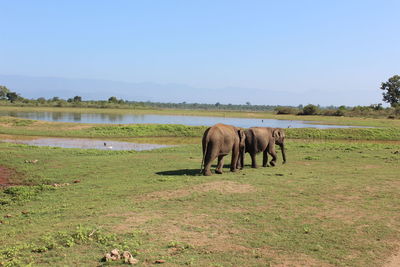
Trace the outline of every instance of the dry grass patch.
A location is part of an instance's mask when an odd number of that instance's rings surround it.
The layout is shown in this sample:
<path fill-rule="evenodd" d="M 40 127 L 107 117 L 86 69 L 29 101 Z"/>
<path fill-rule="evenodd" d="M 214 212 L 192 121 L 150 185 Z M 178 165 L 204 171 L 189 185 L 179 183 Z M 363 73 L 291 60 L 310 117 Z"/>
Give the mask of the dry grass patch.
<path fill-rule="evenodd" d="M 364 169 L 373 169 L 382 168 L 382 166 L 369 164 L 362 167 Z"/>
<path fill-rule="evenodd" d="M 318 260 L 306 255 L 302 254 L 298 255 L 281 255 L 277 257 L 274 257 L 274 263 L 271 264 L 271 267 L 306 267 L 304 266 L 311 267 L 328 267 L 335 266 L 328 263 L 321 261 Z"/>
<path fill-rule="evenodd" d="M 222 194 L 245 193 L 249 193 L 257 191 L 255 187 L 249 184 L 243 184 L 231 181 L 214 181 L 216 182 L 211 182 L 197 185 L 190 187 L 174 190 L 159 191 L 148 194 L 137 199 L 141 201 L 161 199 L 166 200 L 184 197 L 196 192 L 208 192 L 213 191 L 218 192 Z"/>
<path fill-rule="evenodd" d="M 234 228 L 232 223 L 225 219 L 217 218 L 214 216 L 206 214 L 201 214 L 195 215 L 188 212 L 187 213 L 179 215 L 172 219 L 168 220 L 148 232 L 167 242 L 175 241 L 184 242 L 194 247 L 206 250 L 212 252 L 235 251 L 245 249 L 245 247 L 234 243 L 240 231 Z"/>
<path fill-rule="evenodd" d="M 125 218 L 123 222 L 124 223 L 117 224 L 112 227 L 113 230 L 118 233 L 122 233 L 129 232 L 133 228 L 138 227 L 154 219 L 157 219 L 162 217 L 163 216 L 159 213 L 149 212 L 138 213 L 140 212 L 130 212 L 121 214 L 115 213 L 107 214 L 106 217 L 123 217 Z"/>

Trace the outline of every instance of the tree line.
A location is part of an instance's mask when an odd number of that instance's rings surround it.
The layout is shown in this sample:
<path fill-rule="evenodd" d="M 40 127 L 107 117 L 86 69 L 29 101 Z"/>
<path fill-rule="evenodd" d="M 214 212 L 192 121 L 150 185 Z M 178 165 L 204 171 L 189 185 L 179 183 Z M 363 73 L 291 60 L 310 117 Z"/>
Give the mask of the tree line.
<path fill-rule="evenodd" d="M 301 105 L 296 107 L 292 106 L 266 105 L 253 105 L 249 102 L 242 104 L 222 104 L 218 102 L 214 104 L 194 103 L 171 103 L 134 101 L 130 101 L 118 98 L 114 96 L 109 97 L 108 100 L 83 100 L 81 96 L 75 96 L 67 99 L 63 99 L 57 96 L 47 99 L 43 97 L 35 99 L 28 99 L 21 96 L 17 93 L 10 90 L 5 86 L 0 85 L 0 104 L 5 105 L 34 106 L 67 107 L 109 108 L 156 109 L 154 108 L 179 109 L 212 110 L 237 111 L 271 111 L 280 114 L 307 115 L 344 116 L 360 116 L 379 117 L 386 116 L 390 118 L 395 118 L 400 117 L 400 75 L 395 75 L 382 83 L 380 89 L 383 90 L 383 100 L 392 106 L 388 108 L 384 108 L 381 104 L 375 104 L 367 106 L 358 106 L 352 107 L 340 106 L 338 107 L 334 106 L 322 107 L 318 105 L 309 104 L 305 106 Z"/>

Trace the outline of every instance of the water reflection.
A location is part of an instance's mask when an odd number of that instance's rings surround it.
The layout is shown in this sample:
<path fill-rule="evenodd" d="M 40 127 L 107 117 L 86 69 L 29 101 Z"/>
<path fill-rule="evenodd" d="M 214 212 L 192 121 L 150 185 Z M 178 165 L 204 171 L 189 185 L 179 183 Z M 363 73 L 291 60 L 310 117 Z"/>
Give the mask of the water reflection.
<path fill-rule="evenodd" d="M 308 127 L 315 128 L 347 128 L 355 126 L 328 125 L 318 124 L 311 124 L 307 121 L 289 120 L 263 119 L 241 118 L 219 117 L 195 116 L 171 115 L 137 114 L 122 114 L 100 113 L 86 113 L 64 112 L 27 112 L 5 111 L 0 111 L 0 115 L 39 120 L 49 121 L 70 122 L 90 123 L 119 124 L 180 124 L 192 126 L 210 126 L 219 123 L 229 124 L 246 128 L 257 126 L 263 126 L 287 128 L 304 128 Z"/>
<path fill-rule="evenodd" d="M 53 121 L 57 121 L 61 120 L 63 114 L 60 112 L 52 112 L 51 117 Z"/>

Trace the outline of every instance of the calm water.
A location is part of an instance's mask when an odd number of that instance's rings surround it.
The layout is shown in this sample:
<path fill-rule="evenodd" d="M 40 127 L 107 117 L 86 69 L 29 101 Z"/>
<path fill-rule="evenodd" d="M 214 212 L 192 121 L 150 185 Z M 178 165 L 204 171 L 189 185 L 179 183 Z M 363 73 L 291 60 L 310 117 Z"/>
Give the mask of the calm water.
<path fill-rule="evenodd" d="M 196 116 L 168 115 L 162 115 L 144 114 L 140 115 L 130 114 L 89 113 L 57 112 L 24 112 L 2 111 L 1 110 L 0 115 L 39 120 L 58 122 L 100 123 L 111 124 L 147 124 L 151 123 L 160 124 L 180 124 L 192 126 L 211 126 L 217 123 L 222 123 L 247 128 L 256 126 L 288 128 L 304 128 L 308 127 L 317 128 L 347 128 L 355 126 L 324 125 L 322 124 L 311 124 L 309 122 L 294 120 L 257 119 L 245 118 L 218 117 Z"/>
<path fill-rule="evenodd" d="M 138 151 L 149 150 L 166 147 L 170 147 L 170 145 L 151 144 L 147 144 L 126 142 L 115 141 L 105 140 L 107 141 L 99 140 L 85 139 L 75 138 L 71 139 L 67 138 L 40 138 L 28 140 L 19 139 L 18 137 L 10 139 L 1 139 L 1 142 L 6 142 L 20 144 L 25 144 L 37 146 L 47 146 L 67 148 L 97 149 L 106 150 L 133 150 Z"/>

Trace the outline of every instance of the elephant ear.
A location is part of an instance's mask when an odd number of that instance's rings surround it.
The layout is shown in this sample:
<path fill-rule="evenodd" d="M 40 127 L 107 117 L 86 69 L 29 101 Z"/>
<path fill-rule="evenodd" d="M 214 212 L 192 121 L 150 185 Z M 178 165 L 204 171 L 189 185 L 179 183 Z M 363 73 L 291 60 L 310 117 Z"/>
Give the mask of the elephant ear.
<path fill-rule="evenodd" d="M 283 140 L 285 137 L 285 135 L 282 129 L 278 128 L 275 128 L 273 131 L 273 136 L 275 140 L 275 141 L 282 142 L 283 142 Z"/>

